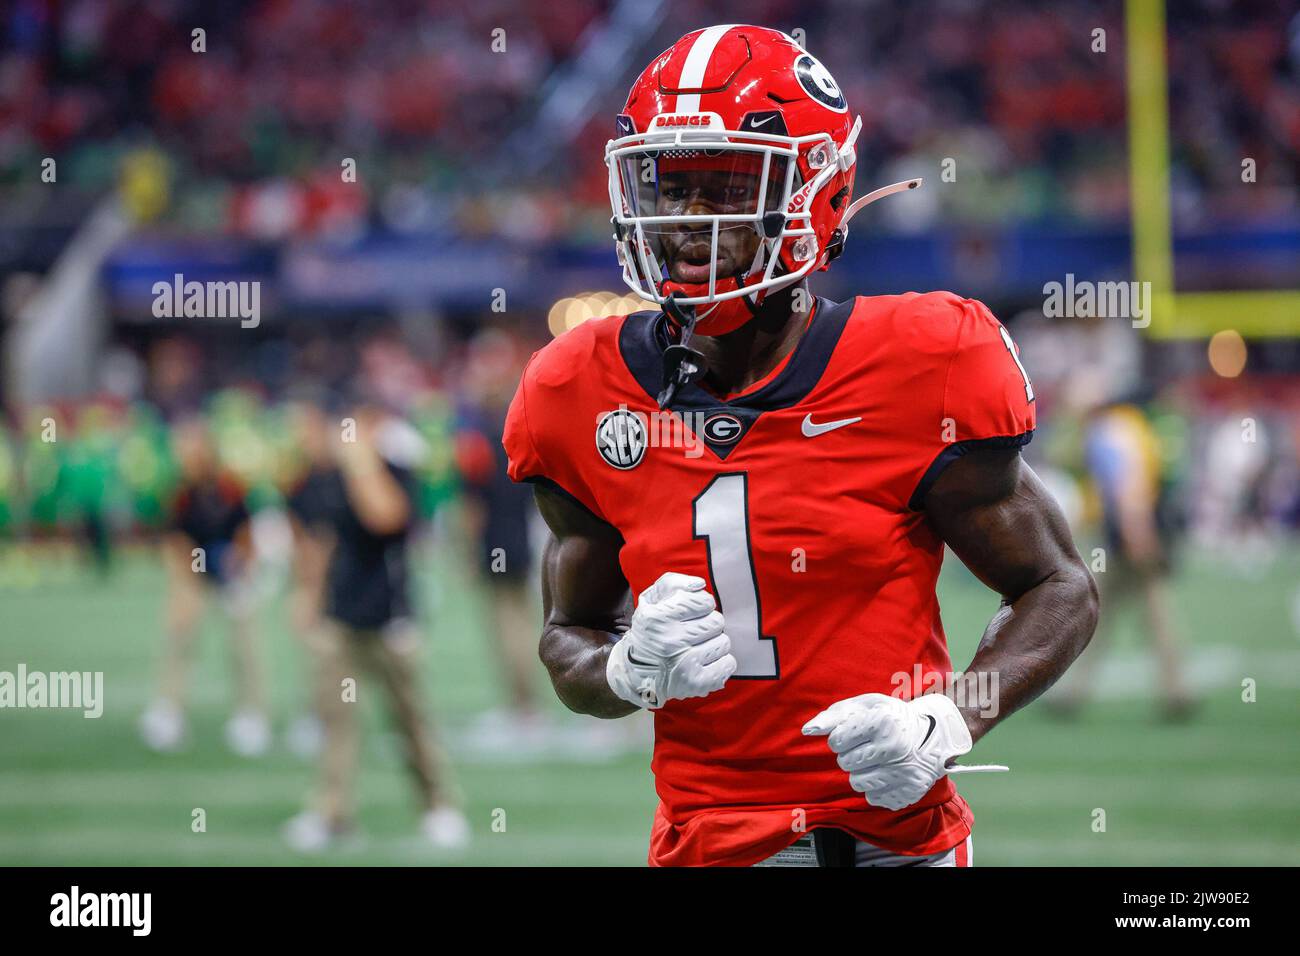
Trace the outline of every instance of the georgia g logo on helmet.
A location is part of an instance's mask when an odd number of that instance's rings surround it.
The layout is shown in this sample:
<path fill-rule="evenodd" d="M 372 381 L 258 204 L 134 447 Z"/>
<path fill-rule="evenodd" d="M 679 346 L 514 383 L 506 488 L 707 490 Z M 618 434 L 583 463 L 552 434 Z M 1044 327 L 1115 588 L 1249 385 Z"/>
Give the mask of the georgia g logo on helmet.
<path fill-rule="evenodd" d="M 803 89 L 815 100 L 828 108 L 837 112 L 847 112 L 847 103 L 838 85 L 824 65 L 810 54 L 804 53 L 795 60 L 794 71 Z"/>

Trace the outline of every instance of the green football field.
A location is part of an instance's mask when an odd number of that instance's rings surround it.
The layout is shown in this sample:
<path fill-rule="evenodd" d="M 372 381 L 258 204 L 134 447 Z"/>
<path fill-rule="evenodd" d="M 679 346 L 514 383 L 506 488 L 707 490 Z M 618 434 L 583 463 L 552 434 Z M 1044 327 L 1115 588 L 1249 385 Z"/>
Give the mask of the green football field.
<path fill-rule="evenodd" d="M 1035 706 L 1006 723 L 977 747 L 972 759 L 1010 764 L 1011 774 L 964 776 L 959 785 L 976 812 L 975 857 L 977 865 L 1298 864 L 1300 856 L 1300 551 L 1289 550 L 1248 570 L 1206 554 L 1189 554 L 1175 586 L 1191 676 L 1204 705 L 1188 724 L 1163 725 L 1149 696 L 1153 671 L 1135 626 L 1121 627 L 1101 669 L 1097 699 L 1076 721 L 1062 722 Z M 292 864 L 304 861 L 281 844 L 278 826 L 299 808 L 313 777 L 313 765 L 291 754 L 278 735 L 273 754 L 258 760 L 237 759 L 222 744 L 229 673 L 220 628 L 209 621 L 194 676 L 191 739 L 187 751 L 162 757 L 143 748 L 134 723 L 150 697 L 159 642 L 162 572 L 147 553 L 125 554 L 112 578 L 102 582 L 72 565 L 21 559 L 11 550 L 0 563 L 0 669 L 104 671 L 106 709 L 98 720 L 67 710 L 0 710 L 0 864 Z M 634 750 L 613 760 L 455 760 L 476 837 L 468 852 L 434 852 L 415 838 L 416 808 L 380 708 L 368 704 L 364 762 L 360 845 L 309 860 L 333 864 L 642 865 L 654 799 L 647 754 Z M 430 616 L 426 672 L 439 722 L 452 739 L 476 712 L 498 703 L 496 673 L 482 631 L 482 599 L 455 556 L 434 555 L 421 588 Z M 273 582 L 260 618 L 272 676 L 278 733 L 306 695 L 301 653 L 287 632 L 285 607 Z M 956 665 L 965 664 L 996 602 L 950 558 L 940 591 Z M 206 832 L 190 828 L 196 808 L 206 815 Z M 1241 700 L 1246 679 L 1255 681 L 1256 701 Z M 1105 832 L 1096 832 L 1097 810 L 1105 811 Z"/>

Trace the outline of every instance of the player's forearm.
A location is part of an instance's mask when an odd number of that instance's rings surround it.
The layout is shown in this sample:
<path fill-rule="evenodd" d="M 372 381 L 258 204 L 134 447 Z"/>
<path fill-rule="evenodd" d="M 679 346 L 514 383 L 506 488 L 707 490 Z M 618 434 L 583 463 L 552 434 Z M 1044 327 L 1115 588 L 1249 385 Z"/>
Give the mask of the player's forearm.
<path fill-rule="evenodd" d="M 976 701 L 969 695 L 957 701 L 975 742 L 994 726 L 1047 691 L 1084 650 L 1094 634 L 1098 620 L 1099 600 L 1095 583 L 1082 564 L 1054 573 L 1010 603 L 1004 604 L 988 626 L 966 673 L 974 675 L 996 675 L 996 682 L 976 683 L 978 687 L 997 688 L 994 700 Z"/>
<path fill-rule="evenodd" d="M 548 624 L 543 633 L 540 645 L 540 656 L 547 669 L 558 697 L 572 711 L 604 718 L 618 718 L 633 712 L 638 708 L 617 696 L 610 687 L 606 675 L 606 667 L 611 647 L 620 635 L 610 631 L 572 625 Z"/>
<path fill-rule="evenodd" d="M 611 649 L 629 625 L 632 599 L 618 559 L 623 540 L 617 531 L 562 495 L 538 485 L 536 498 L 540 511 L 552 533 L 544 546 L 542 560 L 542 587 L 544 626 L 538 651 L 560 700 L 572 711 L 604 718 L 622 717 L 638 708 L 613 692 L 606 673 Z"/>

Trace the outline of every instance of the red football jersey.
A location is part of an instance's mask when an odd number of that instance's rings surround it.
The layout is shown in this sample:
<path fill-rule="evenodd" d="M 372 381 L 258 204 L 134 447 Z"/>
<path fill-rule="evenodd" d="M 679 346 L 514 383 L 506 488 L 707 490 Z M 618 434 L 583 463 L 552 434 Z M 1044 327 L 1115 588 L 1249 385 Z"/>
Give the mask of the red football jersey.
<path fill-rule="evenodd" d="M 970 833 L 972 814 L 946 777 L 916 804 L 896 813 L 871 806 L 852 788 L 823 737 L 802 737 L 802 724 L 835 701 L 870 692 L 897 693 L 901 674 L 949 675 L 951 669 L 935 589 L 944 547 L 919 510 L 926 490 L 948 463 L 978 445 L 1020 446 L 1030 441 L 1035 422 L 1032 388 L 1006 331 L 983 304 L 944 292 L 860 298 L 840 304 L 819 299 L 808 328 L 782 369 L 757 387 L 725 401 L 696 384 L 683 387 L 666 413 L 656 407 L 667 333 L 661 312 L 589 320 L 532 356 L 509 413 L 504 440 L 512 479 L 541 481 L 561 490 L 622 533 L 621 568 L 635 596 L 668 570 L 706 578 L 724 616 L 739 670 L 723 689 L 704 698 L 670 701 L 655 713 L 654 771 L 660 803 L 651 835 L 651 864 L 752 864 L 796 840 L 794 825 L 838 827 L 894 853 L 929 854 L 950 849 Z"/>

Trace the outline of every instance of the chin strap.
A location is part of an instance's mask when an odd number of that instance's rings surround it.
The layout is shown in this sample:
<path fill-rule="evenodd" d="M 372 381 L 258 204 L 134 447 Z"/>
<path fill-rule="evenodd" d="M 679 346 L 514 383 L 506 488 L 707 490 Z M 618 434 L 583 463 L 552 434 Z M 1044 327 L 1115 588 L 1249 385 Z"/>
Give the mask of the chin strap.
<path fill-rule="evenodd" d="M 698 317 L 694 306 L 677 304 L 681 293 L 674 293 L 664 303 L 664 310 L 672 322 L 678 325 L 681 330 L 679 342 L 668 346 L 663 355 L 663 386 L 656 399 L 661 410 L 667 408 L 679 388 L 702 378 L 707 369 L 707 362 L 704 355 L 689 346 Z"/>

